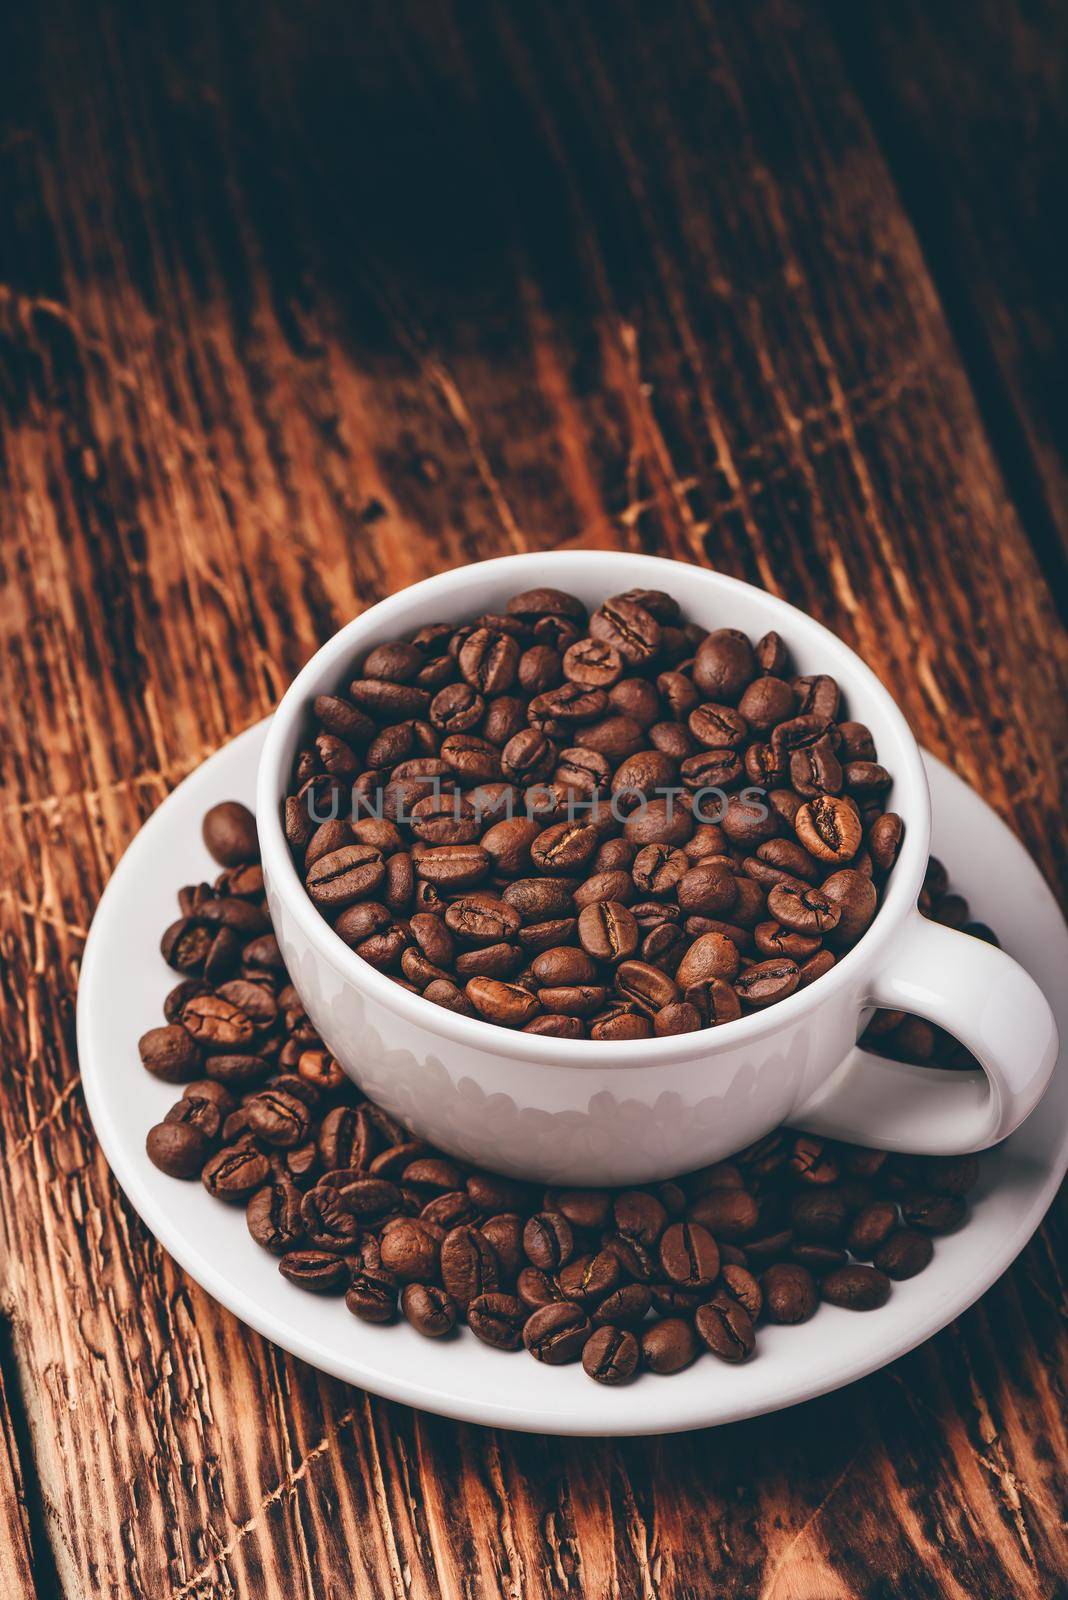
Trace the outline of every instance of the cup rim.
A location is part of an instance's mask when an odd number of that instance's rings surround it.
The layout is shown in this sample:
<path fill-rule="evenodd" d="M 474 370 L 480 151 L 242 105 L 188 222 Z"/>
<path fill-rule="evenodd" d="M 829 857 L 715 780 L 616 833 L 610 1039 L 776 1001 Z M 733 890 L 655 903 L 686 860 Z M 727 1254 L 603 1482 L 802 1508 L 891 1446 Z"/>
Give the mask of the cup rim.
<path fill-rule="evenodd" d="M 834 632 L 782 598 L 726 574 L 672 559 L 630 552 L 574 549 L 566 551 L 524 552 L 449 569 L 412 584 L 359 613 L 316 650 L 288 687 L 271 719 L 257 771 L 256 820 L 262 860 L 268 883 L 320 958 L 340 977 L 410 1023 L 462 1046 L 540 1065 L 594 1068 L 611 1066 L 654 1067 L 700 1053 L 712 1055 L 786 1029 L 806 1012 L 852 989 L 863 1005 L 863 972 L 916 902 L 926 869 L 930 832 L 929 790 L 917 742 L 895 700 L 869 666 Z M 568 586 L 560 571 L 592 564 L 606 568 L 606 595 L 618 591 L 620 563 L 631 569 L 623 588 L 632 584 L 635 565 L 647 575 L 646 587 L 678 589 L 681 570 L 687 582 L 748 596 L 768 613 L 767 627 L 780 632 L 788 644 L 803 634 L 816 643 L 847 695 L 856 692 L 879 701 L 899 745 L 894 757 L 895 808 L 906 822 L 903 845 L 874 920 L 858 942 L 823 977 L 764 1010 L 692 1033 L 630 1041 L 560 1040 L 457 1014 L 401 987 L 351 950 L 314 906 L 297 874 L 282 827 L 281 806 L 289 781 L 281 762 L 293 727 L 306 713 L 314 681 L 324 675 L 336 683 L 370 629 L 392 625 L 401 634 L 412 605 L 432 594 L 455 602 L 476 576 L 501 579 L 522 573 L 515 591 L 537 586 Z"/>

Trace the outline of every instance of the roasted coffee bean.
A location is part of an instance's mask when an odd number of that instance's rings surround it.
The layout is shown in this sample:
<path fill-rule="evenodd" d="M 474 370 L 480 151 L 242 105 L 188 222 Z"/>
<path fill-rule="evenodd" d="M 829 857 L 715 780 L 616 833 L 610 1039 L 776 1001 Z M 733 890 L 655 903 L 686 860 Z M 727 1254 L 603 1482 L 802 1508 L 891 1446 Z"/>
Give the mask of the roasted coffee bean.
<path fill-rule="evenodd" d="M 188 1084 L 183 1091 L 183 1099 L 200 1099 L 207 1100 L 218 1109 L 220 1116 L 224 1118 L 237 1108 L 237 1098 L 222 1084 L 209 1079 L 199 1079 Z"/>
<path fill-rule="evenodd" d="M 620 1042 L 647 1039 L 653 1036 L 653 1024 L 648 1016 L 620 1005 L 592 1021 L 590 1025 L 590 1037 L 596 1040 Z"/>
<path fill-rule="evenodd" d="M 497 1289 L 499 1282 L 499 1266 L 489 1240 L 472 1225 L 464 1224 L 453 1228 L 446 1235 L 440 1247 L 440 1268 L 443 1285 L 459 1306 L 466 1308 L 477 1296 Z"/>
<path fill-rule="evenodd" d="M 890 1279 L 901 1281 L 912 1277 L 924 1269 L 933 1260 L 934 1248 L 931 1238 L 910 1228 L 895 1230 L 876 1250 L 872 1258 L 874 1266 Z"/>
<path fill-rule="evenodd" d="M 562 1300 L 533 1311 L 525 1323 L 522 1332 L 523 1343 L 534 1358 L 548 1365 L 563 1365 L 579 1359 L 583 1349 L 592 1332 L 592 1327 L 581 1306 Z"/>
<path fill-rule="evenodd" d="M 254 1192 L 265 1184 L 272 1175 L 267 1157 L 251 1146 L 237 1146 L 229 1149 L 224 1149 L 209 1158 L 201 1172 L 202 1181 L 210 1194 L 231 1204 L 244 1204 Z"/>
<path fill-rule="evenodd" d="M 339 1189 L 342 1207 L 363 1224 L 369 1226 L 394 1215 L 402 1208 L 402 1194 L 396 1185 L 382 1178 L 364 1176 L 360 1171 L 348 1172 L 328 1172 L 320 1182 Z"/>
<path fill-rule="evenodd" d="M 829 1245 L 810 1242 L 794 1238 L 789 1244 L 787 1253 L 791 1261 L 806 1268 L 818 1278 L 849 1264 L 849 1256 L 845 1249 Z"/>
<path fill-rule="evenodd" d="M 940 1234 L 953 1231 L 961 1225 L 967 1215 L 967 1204 L 961 1196 L 930 1191 L 913 1191 L 903 1195 L 901 1201 L 902 1215 L 907 1226 L 931 1234 Z"/>
<path fill-rule="evenodd" d="M 591 984 L 596 980 L 597 970 L 592 959 L 585 950 L 577 947 L 560 946 L 551 948 L 537 955 L 531 963 L 531 971 L 539 984 L 551 988 L 563 986 Z"/>
<path fill-rule="evenodd" d="M 679 999 L 679 989 L 667 974 L 655 967 L 643 962 L 628 960 L 621 963 L 616 972 L 616 988 L 621 997 L 651 1016 Z"/>
<path fill-rule="evenodd" d="M 503 1212 L 491 1216 L 481 1223 L 481 1231 L 490 1244 L 497 1259 L 501 1281 L 509 1287 L 514 1284 L 525 1264 L 522 1239 L 523 1235 L 523 1221 L 516 1212 Z"/>
<path fill-rule="evenodd" d="M 572 897 L 577 884 L 572 878 L 548 879 L 524 878 L 508 884 L 501 895 L 502 900 L 517 912 L 524 923 L 539 923 L 549 919 L 570 915 L 572 910 Z"/>
<path fill-rule="evenodd" d="M 790 1208 L 790 1223 L 798 1238 L 811 1242 L 837 1243 L 845 1231 L 848 1218 L 848 1208 L 840 1192 L 834 1189 L 816 1187 L 800 1193 L 794 1198 Z"/>
<path fill-rule="evenodd" d="M 527 1258 L 534 1267 L 546 1272 L 554 1272 L 570 1259 L 574 1246 L 572 1230 L 566 1218 L 559 1212 L 544 1211 L 529 1218 L 523 1230 L 523 1245 Z"/>
<path fill-rule="evenodd" d="M 904 825 L 902 819 L 896 813 L 886 813 L 877 817 L 869 826 L 867 836 L 867 845 L 875 867 L 884 874 L 889 872 L 895 863 L 904 835 Z"/>
<path fill-rule="evenodd" d="M 557 1278 L 553 1275 L 531 1266 L 526 1266 L 519 1272 L 516 1282 L 516 1289 L 519 1297 L 525 1306 L 530 1310 L 538 1309 L 546 1305 L 558 1303 L 566 1298 Z"/>
<path fill-rule="evenodd" d="M 785 998 L 796 990 L 800 982 L 800 972 L 796 963 L 788 958 L 781 958 L 754 964 L 738 974 L 733 981 L 735 990 L 744 1004 L 754 1008 L 762 1008 Z"/>
<path fill-rule="evenodd" d="M 665 799 L 653 799 L 640 806 L 628 816 L 624 825 L 624 837 L 640 848 L 650 844 L 658 844 L 683 847 L 692 835 L 694 823 L 692 814 L 681 798 L 670 795 Z"/>
<path fill-rule="evenodd" d="M 757 1200 L 746 1189 L 713 1189 L 701 1195 L 691 1202 L 689 1209 L 689 1219 L 704 1226 L 717 1241 L 740 1242 L 756 1231 L 760 1216 Z"/>
<path fill-rule="evenodd" d="M 169 1116 L 166 1120 L 151 1128 L 146 1138 L 146 1152 L 155 1166 L 170 1177 L 189 1179 L 199 1177 L 213 1147 L 212 1137 L 194 1120 L 170 1120 Z"/>
<path fill-rule="evenodd" d="M 620 679 L 623 671 L 623 658 L 612 643 L 594 638 L 588 638 L 577 641 L 568 648 L 563 657 L 563 673 L 567 679 L 585 688 L 607 690 Z"/>
<path fill-rule="evenodd" d="M 672 1283 L 688 1289 L 698 1289 L 712 1285 L 719 1271 L 720 1260 L 718 1247 L 714 1238 L 702 1224 L 691 1222 L 676 1222 L 667 1227 L 659 1241 L 659 1256 L 665 1275 Z"/>
<path fill-rule="evenodd" d="M 722 703 L 736 704 L 745 688 L 757 675 L 757 664 L 751 643 L 745 635 L 734 629 L 722 628 L 707 635 L 699 647 L 694 661 L 693 676 L 698 687 L 709 698 Z"/>
<path fill-rule="evenodd" d="M 725 1245 L 721 1255 L 722 1261 L 720 1278 L 716 1291 L 717 1295 L 729 1297 L 743 1307 L 754 1324 L 762 1311 L 763 1297 L 759 1281 L 744 1265 L 726 1259 L 726 1254 L 730 1247 Z"/>
<path fill-rule="evenodd" d="M 608 704 L 607 694 L 601 688 L 588 688 L 576 682 L 568 682 L 535 696 L 528 705 L 527 714 L 530 725 L 548 731 L 560 730 L 573 727 L 576 731 L 583 725 L 603 716 Z"/>
<path fill-rule="evenodd" d="M 510 1351 L 518 1350 L 523 1342 L 525 1325 L 530 1314 L 527 1307 L 514 1295 L 497 1291 L 488 1291 L 478 1295 L 466 1306 L 467 1320 L 472 1332 L 484 1343 L 496 1349 Z"/>
<path fill-rule="evenodd" d="M 829 1185 L 837 1182 L 840 1169 L 834 1152 L 823 1139 L 810 1135 L 800 1135 L 794 1139 L 788 1165 L 800 1182 L 815 1185 Z"/>
<path fill-rule="evenodd" d="M 506 693 L 514 681 L 520 654 L 516 640 L 507 634 L 483 626 L 471 633 L 461 646 L 458 655 L 458 664 L 465 680 L 485 696 Z"/>
<path fill-rule="evenodd" d="M 310 1249 L 287 1251 L 279 1261 L 279 1272 L 296 1286 L 317 1294 L 329 1294 L 338 1293 L 347 1285 L 350 1275 L 348 1266 L 340 1257 L 324 1252 Z"/>
<path fill-rule="evenodd" d="M 364 1109 L 344 1104 L 330 1110 L 324 1117 L 317 1136 L 318 1149 L 325 1171 L 367 1167 L 378 1144 L 373 1125 Z"/>
<path fill-rule="evenodd" d="M 753 934 L 754 943 L 758 952 L 767 957 L 787 956 L 801 967 L 803 963 L 819 952 L 822 938 L 816 934 L 803 934 L 782 926 L 776 921 L 758 924 Z"/>
<path fill-rule="evenodd" d="M 697 1308 L 695 1315 L 695 1330 L 706 1348 L 720 1359 L 731 1364 L 739 1364 L 749 1359 L 755 1350 L 756 1340 L 753 1320 L 741 1303 L 726 1294 L 720 1293 Z"/>
<path fill-rule="evenodd" d="M 619 1284 L 621 1273 L 618 1258 L 610 1251 L 602 1250 L 594 1254 L 579 1257 L 568 1262 L 559 1272 L 557 1281 L 564 1297 L 583 1305 L 589 1309 L 603 1301 Z"/>
<path fill-rule="evenodd" d="M 518 984 L 506 983 L 491 977 L 474 977 L 466 983 L 465 994 L 479 1015 L 486 1020 L 507 1026 L 518 1027 L 530 1021 L 540 1008 L 537 998 Z"/>
<path fill-rule="evenodd" d="M 670 1375 L 685 1369 L 693 1362 L 700 1350 L 692 1323 L 679 1317 L 669 1317 L 650 1323 L 641 1330 L 640 1341 L 643 1365 L 649 1371 L 663 1375 Z"/>
<path fill-rule="evenodd" d="M 537 991 L 538 1001 L 549 1014 L 558 1014 L 583 1018 L 588 1017 L 600 1011 L 605 1002 L 606 990 L 603 986 L 587 985 L 572 985 L 542 988 Z"/>
<path fill-rule="evenodd" d="M 671 1037 L 700 1030 L 705 1024 L 697 1008 L 685 1001 L 668 1005 L 657 1012 L 653 1020 L 655 1037 Z"/>
<path fill-rule="evenodd" d="M 355 1273 L 345 1295 L 345 1302 L 349 1311 L 361 1320 L 373 1324 L 387 1324 L 395 1320 L 397 1311 L 397 1293 L 395 1284 L 388 1274 L 365 1268 Z"/>
<path fill-rule="evenodd" d="M 768 1320 L 774 1323 L 794 1324 L 806 1321 L 814 1315 L 818 1305 L 818 1290 L 811 1272 L 798 1264 L 779 1262 L 766 1267 L 761 1279 L 764 1309 Z"/>
<path fill-rule="evenodd" d="M 303 1194 L 300 1205 L 300 1216 L 308 1244 L 318 1250 L 343 1253 L 354 1247 L 360 1236 L 361 1226 L 357 1218 L 344 1209 L 339 1191 L 323 1183 L 308 1190 Z"/>
<path fill-rule="evenodd" d="M 684 992 L 686 1002 L 694 1007 L 705 1026 L 717 1026 L 737 1019 L 741 1014 L 741 1004 L 737 992 L 730 983 L 725 980 L 714 977 L 697 983 L 687 985 Z"/>
<path fill-rule="evenodd" d="M 418 877 L 442 890 L 450 892 L 465 890 L 482 881 L 490 870 L 492 858 L 482 844 L 463 844 L 432 846 L 422 851 L 415 860 L 415 872 Z"/>
<path fill-rule="evenodd" d="M 842 907 L 822 890 L 806 885 L 794 885 L 787 882 L 779 882 L 768 893 L 767 910 L 784 926 L 800 933 L 824 935 L 836 928 L 842 915 Z"/>
<path fill-rule="evenodd" d="M 690 946 L 675 973 L 677 984 L 685 991 L 694 985 L 704 984 L 713 979 L 734 980 L 738 975 L 740 960 L 738 947 L 733 940 L 720 933 L 710 932 L 699 936 Z"/>
<path fill-rule="evenodd" d="M 590 617 L 589 630 L 592 638 L 611 646 L 629 666 L 640 666 L 653 660 L 660 648 L 660 627 L 654 616 L 639 603 L 621 595 L 604 602 Z"/>
<path fill-rule="evenodd" d="M 257 1083 L 264 1077 L 269 1069 L 269 1063 L 257 1054 L 223 1054 L 210 1054 L 204 1062 L 204 1070 L 211 1079 L 236 1089 Z"/>
<path fill-rule="evenodd" d="M 795 824 L 798 839 L 802 846 L 821 861 L 844 864 L 850 861 L 857 853 L 862 842 L 862 826 L 857 812 L 846 800 L 830 796 L 821 796 L 807 802 L 798 812 Z"/>
<path fill-rule="evenodd" d="M 249 1130 L 268 1144 L 277 1148 L 291 1148 L 303 1142 L 307 1136 L 311 1123 L 309 1109 L 300 1099 L 277 1088 L 269 1087 L 260 1091 L 246 1102 L 246 1113 Z"/>
<path fill-rule="evenodd" d="M 421 1282 L 408 1282 L 402 1291 L 400 1301 L 402 1313 L 410 1325 L 419 1333 L 430 1338 L 440 1338 L 452 1332 L 457 1320 L 457 1308 L 451 1297 L 442 1289 L 435 1285 Z"/>
<path fill-rule="evenodd" d="M 667 1214 L 662 1202 L 646 1190 L 626 1190 L 617 1196 L 613 1204 L 613 1218 L 619 1234 L 649 1250 L 655 1246 L 667 1222 Z"/>
<path fill-rule="evenodd" d="M 855 1255 L 870 1259 L 898 1227 L 898 1210 L 895 1204 L 886 1200 L 876 1200 L 863 1207 L 852 1219 L 846 1241 L 849 1250 Z"/>
<path fill-rule="evenodd" d="M 250 1235 L 260 1246 L 277 1255 L 282 1255 L 296 1247 L 304 1239 L 305 1231 L 301 1213 L 302 1196 L 295 1185 L 286 1179 L 267 1184 L 252 1195 L 247 1204 L 246 1221 Z"/>
<path fill-rule="evenodd" d="M 598 844 L 597 832 L 590 826 L 574 822 L 562 822 L 545 829 L 535 838 L 530 847 L 531 861 L 538 870 L 551 876 L 570 875 L 583 870 L 595 854 Z"/>
<path fill-rule="evenodd" d="M 629 1330 L 603 1325 L 594 1331 L 582 1348 L 582 1366 L 587 1375 L 605 1386 L 620 1386 L 633 1378 L 640 1364 L 641 1352 L 637 1339 Z"/>
<path fill-rule="evenodd" d="M 831 874 L 822 882 L 820 893 L 838 908 L 840 915 L 836 926 L 831 930 L 828 942 L 836 949 L 844 949 L 855 943 L 867 929 L 874 917 L 878 902 L 878 896 L 872 880 L 857 870 L 848 868 Z"/>
<path fill-rule="evenodd" d="M 607 1191 L 599 1189 L 553 1189 L 545 1191 L 545 1208 L 561 1213 L 575 1229 L 595 1230 L 607 1227 L 612 1217 L 612 1197 Z"/>
<path fill-rule="evenodd" d="M 381 1234 L 380 1255 L 382 1267 L 401 1283 L 428 1282 L 437 1275 L 440 1245 L 428 1228 L 419 1221 L 411 1218 L 399 1218 L 386 1224 Z"/>
<path fill-rule="evenodd" d="M 232 867 L 259 860 L 259 847 L 255 819 L 251 811 L 240 802 L 228 801 L 215 804 L 204 816 L 202 827 L 204 842 L 214 859 L 225 867 Z"/>
<path fill-rule="evenodd" d="M 886 1304 L 891 1290 L 890 1278 L 875 1268 L 862 1265 L 843 1265 L 823 1276 L 820 1283 L 820 1296 L 829 1303 L 849 1310 L 866 1311 L 877 1309 Z"/>
<path fill-rule="evenodd" d="M 200 1076 L 203 1070 L 201 1049 L 197 1041 L 186 1027 L 178 1022 L 150 1029 L 139 1039 L 139 1051 L 142 1063 L 151 1074 L 171 1084 L 183 1083 Z M 198 995 L 190 998 L 202 998 Z"/>

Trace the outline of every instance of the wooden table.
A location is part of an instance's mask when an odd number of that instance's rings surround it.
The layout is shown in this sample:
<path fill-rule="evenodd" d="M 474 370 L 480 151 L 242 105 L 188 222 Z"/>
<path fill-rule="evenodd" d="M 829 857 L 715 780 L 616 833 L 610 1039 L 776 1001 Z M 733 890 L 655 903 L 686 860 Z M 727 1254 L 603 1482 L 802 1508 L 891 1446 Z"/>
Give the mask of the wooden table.
<path fill-rule="evenodd" d="M 718 567 L 783 594 L 836 628 L 890 684 L 924 742 L 986 792 L 1063 891 L 1064 642 L 1055 607 L 1068 527 L 1062 158 L 1068 18 L 1052 1 L 841 6 L 653 0 L 581 5 L 327 0 L 138 8 L 47 0 L 21 9 L 5 59 L 0 395 L 3 416 L 2 767 L 3 1293 L 0 1566 L 4 1596 L 460 1596 L 1021 1597 L 1065 1593 L 1065 1300 L 1055 1216 L 983 1301 L 926 1346 L 861 1384 L 777 1417 L 678 1439 L 574 1442 L 500 1434 L 428 1418 L 327 1380 L 247 1332 L 176 1270 L 121 1199 L 88 1127 L 74 1052 L 73 1001 L 85 929 L 111 868 L 145 816 L 207 753 L 265 713 L 314 646 L 361 607 L 427 573 L 497 552 L 571 545 L 651 550 Z"/>

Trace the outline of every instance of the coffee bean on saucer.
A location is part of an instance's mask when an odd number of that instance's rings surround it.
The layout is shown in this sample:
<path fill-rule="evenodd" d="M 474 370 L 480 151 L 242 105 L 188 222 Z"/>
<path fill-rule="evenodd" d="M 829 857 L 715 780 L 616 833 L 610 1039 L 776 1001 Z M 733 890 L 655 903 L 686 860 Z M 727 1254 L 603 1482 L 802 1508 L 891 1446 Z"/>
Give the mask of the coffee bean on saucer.
<path fill-rule="evenodd" d="M 421 1282 L 409 1282 L 402 1291 L 400 1304 L 404 1317 L 415 1330 L 426 1337 L 439 1338 L 451 1333 L 457 1321 L 456 1305 L 444 1290 L 432 1284 Z"/>
<path fill-rule="evenodd" d="M 196 1040 L 186 1028 L 178 1022 L 149 1029 L 139 1040 L 139 1050 L 142 1063 L 149 1072 L 169 1083 L 186 1082 L 199 1076 L 201 1072 L 201 1050 Z"/>
<path fill-rule="evenodd" d="M 256 1191 L 248 1201 L 246 1219 L 250 1234 L 257 1243 L 274 1254 L 281 1255 L 296 1247 L 304 1237 L 304 1226 L 301 1215 L 301 1194 L 293 1183 L 286 1181 L 275 1181 Z"/>
<path fill-rule="evenodd" d="M 349 1311 L 361 1320 L 374 1324 L 386 1324 L 395 1320 L 397 1307 L 396 1287 L 389 1275 L 369 1269 L 364 1269 L 355 1273 L 345 1295 L 345 1302 Z"/>
<path fill-rule="evenodd" d="M 697 1308 L 695 1315 L 695 1329 L 704 1345 L 720 1359 L 731 1364 L 738 1364 L 749 1359 L 755 1350 L 756 1340 L 752 1317 L 740 1303 L 726 1294 L 720 1293 Z"/>
<path fill-rule="evenodd" d="M 231 1204 L 244 1204 L 255 1191 L 263 1186 L 271 1176 L 271 1168 L 266 1156 L 251 1146 L 236 1146 L 219 1151 L 210 1157 L 201 1173 L 202 1181 L 210 1194 Z"/>
<path fill-rule="evenodd" d="M 497 1289 L 499 1282 L 499 1267 L 490 1242 L 475 1227 L 465 1224 L 454 1228 L 446 1234 L 440 1249 L 440 1268 L 443 1285 L 457 1303 L 465 1308 L 478 1296 Z"/>
<path fill-rule="evenodd" d="M 895 1203 L 884 1200 L 874 1200 L 859 1211 L 852 1219 L 846 1241 L 849 1250 L 855 1255 L 869 1259 L 898 1227 L 898 1209 Z"/>
<path fill-rule="evenodd" d="M 532 1216 L 526 1223 L 523 1233 L 523 1245 L 527 1258 L 533 1266 L 543 1271 L 555 1271 L 568 1261 L 573 1251 L 573 1236 L 571 1228 L 565 1217 L 557 1212 L 546 1211 Z"/>
<path fill-rule="evenodd" d="M 596 1330 L 584 1345 L 581 1358 L 584 1371 L 589 1377 L 606 1386 L 619 1386 L 629 1381 L 636 1373 L 640 1362 L 641 1352 L 637 1339 L 629 1330 L 604 1325 Z"/>
<path fill-rule="evenodd" d="M 667 1278 L 673 1283 L 683 1287 L 696 1289 L 710 1286 L 718 1275 L 720 1263 L 719 1249 L 713 1236 L 700 1223 L 678 1222 L 670 1225 L 663 1234 L 659 1243 L 660 1260 Z"/>
<path fill-rule="evenodd" d="M 467 1320 L 472 1332 L 484 1343 L 501 1350 L 518 1350 L 522 1345 L 525 1325 L 530 1314 L 522 1302 L 513 1295 L 497 1291 L 491 1291 L 476 1296 L 467 1306 Z"/>
<path fill-rule="evenodd" d="M 259 846 L 255 818 L 246 806 L 235 800 L 215 804 L 204 816 L 202 827 L 204 841 L 212 856 L 225 868 L 259 860 Z"/>
<path fill-rule="evenodd" d="M 902 1214 L 906 1225 L 925 1233 L 935 1234 L 948 1233 L 959 1227 L 967 1215 L 967 1204 L 961 1196 L 953 1194 L 939 1194 L 935 1192 L 913 1191 L 902 1196 L 901 1204 Z"/>
<path fill-rule="evenodd" d="M 348 1282 L 349 1270 L 345 1262 L 338 1256 L 315 1250 L 293 1250 L 283 1255 L 279 1262 L 279 1270 L 283 1276 L 299 1287 L 317 1294 L 331 1294 L 340 1292 Z"/>
<path fill-rule="evenodd" d="M 691 1364 L 698 1354 L 699 1346 L 691 1322 L 679 1317 L 669 1317 L 650 1323 L 641 1330 L 640 1343 L 643 1365 L 651 1372 L 667 1375 L 677 1373 Z"/>
<path fill-rule="evenodd" d="M 146 1150 L 149 1158 L 159 1170 L 174 1178 L 189 1179 L 198 1177 L 212 1149 L 212 1141 L 205 1132 L 193 1123 L 179 1123 L 164 1121 L 150 1129 L 146 1139 Z"/>
<path fill-rule="evenodd" d="M 550 1365 L 566 1364 L 579 1358 L 592 1329 L 583 1310 L 579 1305 L 568 1302 L 561 1302 L 544 1306 L 530 1315 L 523 1328 L 522 1338 L 527 1349 L 537 1360 Z"/>
<path fill-rule="evenodd" d="M 789 1263 L 773 1263 L 762 1273 L 761 1284 L 765 1315 L 773 1323 L 794 1324 L 806 1321 L 814 1315 L 818 1305 L 818 1290 L 812 1274 L 805 1267 Z"/>
<path fill-rule="evenodd" d="M 904 1228 L 893 1232 L 874 1252 L 873 1263 L 876 1268 L 892 1280 L 899 1281 L 913 1277 L 925 1268 L 933 1260 L 934 1248 L 931 1238 L 912 1229 Z"/>
<path fill-rule="evenodd" d="M 890 1279 L 876 1268 L 862 1265 L 844 1265 L 822 1277 L 820 1285 L 821 1298 L 829 1303 L 847 1309 L 863 1311 L 877 1309 L 885 1304 L 889 1297 L 891 1289 Z"/>

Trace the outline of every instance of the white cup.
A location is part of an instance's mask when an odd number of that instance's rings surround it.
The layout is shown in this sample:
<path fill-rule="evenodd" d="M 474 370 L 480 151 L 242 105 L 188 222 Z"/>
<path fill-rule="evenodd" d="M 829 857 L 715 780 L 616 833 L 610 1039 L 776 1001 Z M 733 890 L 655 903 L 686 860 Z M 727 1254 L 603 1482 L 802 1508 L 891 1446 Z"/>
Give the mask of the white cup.
<path fill-rule="evenodd" d="M 833 633 L 780 599 L 724 575 L 658 558 L 596 550 L 508 556 L 440 574 L 384 600 L 344 627 L 313 656 L 281 700 L 262 751 L 257 786 L 258 829 L 271 914 L 292 980 L 327 1048 L 363 1090 L 415 1133 L 454 1155 L 503 1173 L 546 1182 L 612 1186 L 661 1180 L 728 1156 L 782 1124 L 877 1147 L 923 1153 L 961 1153 L 987 1147 L 1011 1133 L 1040 1100 L 1057 1056 L 1056 1026 L 1044 995 L 1020 965 L 992 945 L 926 920 L 916 909 L 930 843 L 930 797 L 918 746 L 894 701 L 868 667 Z M 827 974 L 769 1009 L 709 1030 L 639 1042 L 566 1041 L 518 1032 L 447 1011 L 400 987 L 349 950 L 312 904 L 293 866 L 279 814 L 313 697 L 346 686 L 354 665 L 376 644 L 404 637 L 430 622 L 457 622 L 502 609 L 509 595 L 540 585 L 574 592 L 592 609 L 608 596 L 636 586 L 666 590 L 681 602 L 687 618 L 707 629 L 735 626 L 755 639 L 772 628 L 783 637 L 800 674 L 831 673 L 841 685 L 849 715 L 871 727 L 881 762 L 895 778 L 887 804 L 906 821 L 904 843 L 872 926 Z M 946 1071 L 889 1061 L 857 1048 L 855 1039 L 875 1005 L 917 1013 L 953 1033 L 976 1055 L 983 1071 Z"/>

